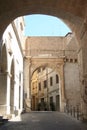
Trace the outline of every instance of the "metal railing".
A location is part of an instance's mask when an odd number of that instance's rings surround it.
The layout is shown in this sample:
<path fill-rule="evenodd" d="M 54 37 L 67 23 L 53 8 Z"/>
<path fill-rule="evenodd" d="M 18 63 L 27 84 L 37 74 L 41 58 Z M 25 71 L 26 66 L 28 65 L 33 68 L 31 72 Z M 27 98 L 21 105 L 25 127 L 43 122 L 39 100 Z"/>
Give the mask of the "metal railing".
<path fill-rule="evenodd" d="M 78 106 L 74 106 L 68 105 L 65 107 L 65 111 L 64 109 L 65 113 L 66 113 L 70 115 L 75 118 L 77 118 L 77 120 L 81 120 L 82 116 L 80 106 L 76 105 Z"/>

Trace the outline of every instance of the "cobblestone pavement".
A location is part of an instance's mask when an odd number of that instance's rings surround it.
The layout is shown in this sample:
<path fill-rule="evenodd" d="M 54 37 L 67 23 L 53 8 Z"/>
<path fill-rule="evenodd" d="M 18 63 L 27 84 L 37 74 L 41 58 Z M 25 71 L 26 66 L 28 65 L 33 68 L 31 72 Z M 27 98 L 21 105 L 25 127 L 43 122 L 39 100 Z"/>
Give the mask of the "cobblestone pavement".
<path fill-rule="evenodd" d="M 20 118 L 16 117 L 15 119 L 10 121 L 6 124 L 1 127 L 0 126 L 0 130 L 87 130 L 87 124 L 82 123 L 82 122 L 72 118 L 69 116 L 65 114 L 56 112 L 32 112 L 23 114 L 22 115 Z"/>

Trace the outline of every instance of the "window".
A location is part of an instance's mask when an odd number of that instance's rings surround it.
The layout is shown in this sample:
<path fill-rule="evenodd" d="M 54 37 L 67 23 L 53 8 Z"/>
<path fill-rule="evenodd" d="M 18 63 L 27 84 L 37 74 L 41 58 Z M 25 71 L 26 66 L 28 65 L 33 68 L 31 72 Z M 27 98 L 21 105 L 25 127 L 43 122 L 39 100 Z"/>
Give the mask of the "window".
<path fill-rule="evenodd" d="M 44 103 L 44 98 L 41 98 L 41 103 Z"/>
<path fill-rule="evenodd" d="M 56 83 L 59 83 L 59 78 L 57 74 L 56 75 Z"/>
<path fill-rule="evenodd" d="M 53 97 L 50 97 L 50 103 L 54 102 L 53 101 Z"/>
<path fill-rule="evenodd" d="M 66 58 L 66 62 L 68 62 L 70 60 Z"/>
<path fill-rule="evenodd" d="M 54 85 L 53 84 L 53 79 L 54 78 L 50 77 L 50 86 Z"/>
<path fill-rule="evenodd" d="M 47 88 L 47 80 L 45 80 L 44 83 L 44 88 Z"/>
<path fill-rule="evenodd" d="M 8 32 L 9 36 L 10 41 L 12 38 L 12 36 L 10 32 Z"/>
<path fill-rule="evenodd" d="M 73 59 L 70 59 L 70 62 L 73 62 Z"/>
<path fill-rule="evenodd" d="M 46 68 L 44 65 L 42 69 L 43 69 L 43 72 Z"/>
<path fill-rule="evenodd" d="M 40 68 L 36 71 L 38 71 L 39 74 L 41 70 Z"/>
<path fill-rule="evenodd" d="M 22 23 L 20 23 L 20 27 L 23 32 L 23 27 Z"/>
<path fill-rule="evenodd" d="M 77 59 L 75 59 L 74 62 L 77 63 Z"/>
<path fill-rule="evenodd" d="M 40 92 L 41 90 L 41 81 L 38 85 Z"/>
<path fill-rule="evenodd" d="M 8 42 L 7 40 L 8 46 L 8 51 L 11 56 L 12 52 L 12 36 L 10 32 L 8 34 Z"/>

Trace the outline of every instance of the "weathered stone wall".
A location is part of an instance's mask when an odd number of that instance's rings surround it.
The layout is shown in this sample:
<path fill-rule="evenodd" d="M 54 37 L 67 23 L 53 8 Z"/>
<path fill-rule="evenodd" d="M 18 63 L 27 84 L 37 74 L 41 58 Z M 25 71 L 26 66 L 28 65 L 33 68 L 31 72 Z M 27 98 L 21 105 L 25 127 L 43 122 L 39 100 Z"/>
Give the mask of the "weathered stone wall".
<path fill-rule="evenodd" d="M 70 34 L 65 37 L 28 37 L 26 41 L 26 56 L 30 56 L 31 58 L 31 68 L 34 66 L 33 59 L 36 65 L 36 66 L 40 64 L 41 60 L 42 59 L 45 57 L 48 59 L 50 58 L 54 58 L 54 62 L 52 63 L 50 60 L 50 65 L 54 66 L 54 68 L 57 67 L 56 64 L 55 58 L 53 57 L 57 57 L 58 60 L 60 58 L 65 61 L 64 70 L 63 76 L 61 71 L 59 71 L 61 76 L 60 78 L 60 82 L 64 84 L 64 81 L 61 79 L 65 78 L 65 92 L 64 92 L 66 96 L 66 101 L 69 100 L 70 105 L 76 106 L 80 101 L 80 92 L 79 75 L 79 70 L 77 61 L 78 61 L 77 53 L 78 45 L 76 42 L 76 40 L 73 34 Z M 65 99 L 65 95 L 63 98 L 63 90 L 61 93 L 61 90 L 64 88 L 61 88 L 60 93 L 61 101 L 63 100 L 63 103 Z M 36 60 L 36 63 L 34 57 L 38 57 L 36 58 L 40 60 L 40 61 Z M 48 61 L 46 61 L 45 59 L 44 64 L 48 64 Z M 78 95 L 76 94 L 77 92 L 78 94 Z M 39 65 L 38 67 L 40 67 Z M 75 77 L 74 75 L 75 73 Z M 61 85 L 59 86 L 61 87 Z M 71 89 L 70 87 L 71 85 Z M 61 102 L 60 103 L 61 106 Z"/>
<path fill-rule="evenodd" d="M 53 56 L 63 56 L 64 55 L 64 51 L 66 44 L 64 41 L 64 37 L 28 37 L 26 40 L 25 50 L 26 52 L 26 57 L 27 55 L 30 56 L 48 56 L 46 55 Z"/>
<path fill-rule="evenodd" d="M 78 45 L 76 41 L 75 36 L 72 34 L 70 34 L 64 37 L 29 37 L 26 39 L 25 48 L 25 55 L 28 56 L 47 56 L 56 57 L 54 56 L 59 57 L 64 57 L 64 56 L 68 58 L 77 58 L 77 53 Z"/>
<path fill-rule="evenodd" d="M 71 63 L 67 62 L 64 66 L 64 71 L 65 85 L 65 89 L 66 101 L 68 104 L 69 105 L 75 106 L 80 105 L 81 98 L 80 85 L 79 73 L 78 64 L 76 63 Z"/>
<path fill-rule="evenodd" d="M 74 35 L 75 34 L 69 34 L 64 38 L 65 44 L 66 42 L 65 51 L 65 57 L 68 59 L 75 59 L 76 58 L 77 60 L 78 54 L 77 56 L 78 52 L 77 54 L 78 48 L 78 43 Z"/>
<path fill-rule="evenodd" d="M 81 93 L 80 78 L 79 66 L 78 61 L 78 43 L 74 35 L 75 34 L 69 34 L 65 39 L 67 46 L 66 44 L 65 53 L 66 61 L 64 67 L 64 73 L 65 83 L 65 87 L 66 103 L 67 105 L 77 107 L 78 104 L 81 108 L 80 104 L 81 100 Z"/>

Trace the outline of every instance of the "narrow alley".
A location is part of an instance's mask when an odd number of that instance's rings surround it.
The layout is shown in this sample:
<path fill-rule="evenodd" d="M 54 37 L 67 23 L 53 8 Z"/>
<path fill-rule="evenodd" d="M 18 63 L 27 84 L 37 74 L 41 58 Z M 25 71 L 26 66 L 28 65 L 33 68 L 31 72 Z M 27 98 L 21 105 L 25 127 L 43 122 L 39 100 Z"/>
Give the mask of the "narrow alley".
<path fill-rule="evenodd" d="M 0 0 L 0 130 L 87 130 L 87 0 L 30 0 Z M 54 29 L 60 33 L 58 34 L 54 34 Z M 46 33 L 47 31 L 51 32 L 51 35 Z M 28 18 L 32 16 L 35 20 Z M 58 25 L 54 22 L 57 20 L 58 21 Z M 39 30 L 42 30 L 39 35 L 38 34 Z M 34 32 L 34 35 L 31 35 L 31 32 Z M 42 25 L 46 23 L 45 27 Z M 40 17 L 35 17 L 38 15 Z M 28 29 L 28 25 L 30 26 Z M 53 30 L 49 30 L 53 28 Z"/>
<path fill-rule="evenodd" d="M 0 126 L 0 130 L 87 130 L 87 126 L 84 122 L 83 124 L 82 122 L 71 117 L 70 116 L 63 113 L 53 112 L 49 111 L 51 112 L 34 112 L 26 113 L 21 115 L 20 120 L 18 117 L 13 120 L 8 122 L 7 124 L 2 126 L 1 128 Z"/>

